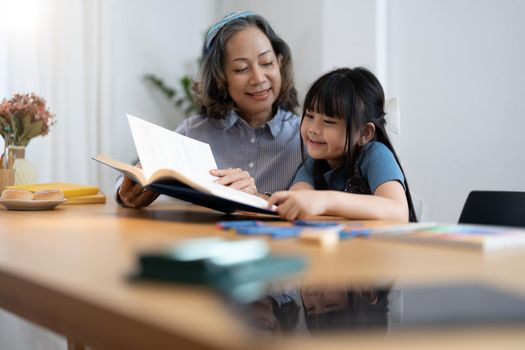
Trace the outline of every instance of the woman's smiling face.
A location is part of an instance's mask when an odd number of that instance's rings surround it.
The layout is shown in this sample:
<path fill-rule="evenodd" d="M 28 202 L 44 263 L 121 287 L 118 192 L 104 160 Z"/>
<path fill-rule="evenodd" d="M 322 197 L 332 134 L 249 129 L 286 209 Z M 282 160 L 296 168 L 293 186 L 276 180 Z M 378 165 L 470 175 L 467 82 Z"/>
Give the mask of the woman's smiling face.
<path fill-rule="evenodd" d="M 239 108 L 243 116 L 247 121 L 256 120 L 267 120 L 271 118 L 272 107 L 279 95 L 281 87 L 281 77 L 279 60 L 275 53 L 269 40 L 263 32 L 255 27 L 249 27 L 234 34 L 228 41 L 226 45 L 225 70 L 228 92 Z"/>

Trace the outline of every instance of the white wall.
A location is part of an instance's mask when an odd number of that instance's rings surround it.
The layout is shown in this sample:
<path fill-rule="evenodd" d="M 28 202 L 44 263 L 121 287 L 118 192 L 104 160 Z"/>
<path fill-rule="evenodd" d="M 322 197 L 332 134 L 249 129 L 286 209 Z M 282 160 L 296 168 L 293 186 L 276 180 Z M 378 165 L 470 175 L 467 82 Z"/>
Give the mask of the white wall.
<path fill-rule="evenodd" d="M 173 129 L 183 118 L 182 113 L 156 89 L 144 81 L 144 74 L 153 74 L 159 77 L 172 87 L 178 87 L 178 81 L 183 75 L 196 73 L 197 69 L 196 61 L 201 52 L 203 36 L 209 25 L 214 19 L 216 11 L 216 2 L 212 0 L 180 0 L 176 1 L 166 0 L 113 0 L 106 4 L 104 12 L 106 26 L 104 30 L 104 51 L 107 58 L 107 78 L 105 86 L 101 87 L 105 93 L 104 98 L 112 100 L 104 105 L 110 106 L 110 110 L 105 113 L 108 117 L 106 133 L 111 133 L 109 140 L 102 148 L 100 152 L 109 154 L 116 159 L 132 162 L 137 159 L 126 118 L 126 113 L 131 113 L 168 128 Z M 107 168 L 95 164 L 102 173 L 101 187 L 111 195 L 114 189 L 114 183 L 117 173 Z"/>
<path fill-rule="evenodd" d="M 525 190 L 525 140 L 522 135 L 525 128 L 525 112 L 522 103 L 525 93 L 525 74 L 522 66 L 525 61 L 525 2 L 518 0 L 446 0 L 442 1 L 422 0 L 397 0 L 388 3 L 388 78 L 390 91 L 402 98 L 402 131 L 399 148 L 412 187 L 423 196 L 429 208 L 430 219 L 456 222 L 468 192 L 474 189 Z"/>
<path fill-rule="evenodd" d="M 24 24 L 12 27 L 17 30 L 9 38 L 18 45 L 12 45 L 3 29 L 0 34 L 0 98 L 12 96 L 16 92 L 35 92 L 46 98 L 51 112 L 56 114 L 57 124 L 51 130 L 49 136 L 35 138 L 28 147 L 26 156 L 37 168 L 39 182 L 61 181 L 98 183 L 106 193 L 111 194 L 116 173 L 97 164 L 88 157 L 101 152 L 131 163 L 136 157 L 125 117 L 126 112 L 133 113 L 170 128 L 179 124 L 182 114 L 157 91 L 143 81 L 144 74 L 153 73 L 173 86 L 181 76 L 196 70 L 195 64 L 200 52 L 204 33 L 215 17 L 217 2 L 210 0 L 84 0 L 72 1 L 50 0 L 27 0 L 15 7 L 16 0 L 0 0 L 0 18 L 5 19 L 11 9 L 30 4 L 27 10 L 18 14 L 21 20 L 29 20 L 34 33 L 26 33 Z M 34 30 L 35 23 L 44 30 Z M 33 11 L 38 18 L 31 20 Z"/>
<path fill-rule="evenodd" d="M 121 133 L 112 145 L 114 157 L 130 161 L 136 157 L 125 116 L 126 113 L 135 114 L 168 128 L 174 128 L 183 117 L 181 112 L 174 107 L 163 95 L 144 82 L 143 78 L 144 74 L 152 73 L 163 79 L 169 85 L 174 87 L 181 76 L 190 73 L 196 73 L 197 69 L 196 59 L 200 56 L 204 33 L 215 18 L 216 2 L 212 0 L 186 0 L 182 1 L 160 0 L 147 1 L 139 0 L 117 0 L 108 13 L 111 24 L 111 57 L 112 69 L 111 73 L 112 97 L 114 101 L 114 120 L 112 126 Z"/>
<path fill-rule="evenodd" d="M 101 10 L 102 34 L 101 47 L 105 80 L 100 88 L 102 96 L 102 105 L 106 107 L 102 112 L 108 120 L 101 133 L 106 135 L 99 151 L 110 155 L 116 159 L 132 163 L 137 157 L 126 120 L 126 112 L 137 115 L 168 128 L 174 128 L 184 116 L 160 93 L 142 80 L 145 74 L 154 74 L 162 79 L 170 86 L 177 86 L 178 79 L 185 74 L 194 73 L 197 68 L 195 63 L 200 54 L 203 34 L 213 20 L 217 4 L 212 0 L 148 0 L 105 0 Z M 99 184 L 105 193 L 112 194 L 117 173 L 88 160 L 101 174 L 101 180 Z"/>
<path fill-rule="evenodd" d="M 343 0 L 326 0 L 322 2 L 323 4 L 323 13 L 321 18 L 322 24 L 322 50 L 319 54 L 322 58 L 322 73 L 337 67 L 345 67 L 364 66 L 373 71 L 376 70 L 377 51 L 376 46 L 376 1 L 364 0 L 355 0 L 351 1 Z"/>

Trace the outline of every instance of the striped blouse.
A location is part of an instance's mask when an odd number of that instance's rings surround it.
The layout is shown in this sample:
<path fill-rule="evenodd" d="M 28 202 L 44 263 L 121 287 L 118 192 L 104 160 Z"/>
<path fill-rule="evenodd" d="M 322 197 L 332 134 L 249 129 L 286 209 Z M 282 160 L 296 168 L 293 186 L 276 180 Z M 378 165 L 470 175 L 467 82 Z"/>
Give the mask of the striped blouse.
<path fill-rule="evenodd" d="M 275 116 L 263 126 L 254 129 L 247 122 L 232 111 L 223 119 L 216 119 L 198 115 L 186 119 L 177 127 L 176 132 L 209 144 L 212 150 L 219 168 L 240 168 L 248 171 L 255 181 L 259 193 L 279 191 L 289 188 L 301 163 L 300 138 L 299 128 L 300 124 L 300 118 L 292 113 L 280 108 Z"/>

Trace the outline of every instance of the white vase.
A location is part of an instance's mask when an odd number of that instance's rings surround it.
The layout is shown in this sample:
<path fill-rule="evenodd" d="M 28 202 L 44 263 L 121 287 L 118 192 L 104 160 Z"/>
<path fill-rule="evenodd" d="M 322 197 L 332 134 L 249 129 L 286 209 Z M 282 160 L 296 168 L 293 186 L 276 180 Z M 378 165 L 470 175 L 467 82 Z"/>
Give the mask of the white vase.
<path fill-rule="evenodd" d="M 14 169 L 15 171 L 15 185 L 33 184 L 37 182 L 37 176 L 36 171 L 34 167 L 25 157 L 25 147 L 21 146 L 10 146 L 9 149 L 13 151 L 15 155 Z"/>

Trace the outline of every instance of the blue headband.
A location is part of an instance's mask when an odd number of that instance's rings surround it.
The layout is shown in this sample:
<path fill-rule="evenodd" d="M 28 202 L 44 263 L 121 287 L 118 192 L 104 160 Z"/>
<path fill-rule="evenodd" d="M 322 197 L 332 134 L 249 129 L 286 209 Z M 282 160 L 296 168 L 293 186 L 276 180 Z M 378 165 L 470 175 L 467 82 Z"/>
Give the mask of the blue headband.
<path fill-rule="evenodd" d="M 237 19 L 256 15 L 255 13 L 247 11 L 241 11 L 237 12 L 232 12 L 226 15 L 220 20 L 216 23 L 207 31 L 203 51 L 203 57 L 209 52 L 211 47 L 211 43 L 219 31 L 228 23 L 232 21 Z"/>

